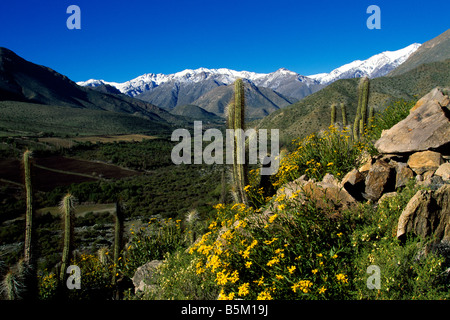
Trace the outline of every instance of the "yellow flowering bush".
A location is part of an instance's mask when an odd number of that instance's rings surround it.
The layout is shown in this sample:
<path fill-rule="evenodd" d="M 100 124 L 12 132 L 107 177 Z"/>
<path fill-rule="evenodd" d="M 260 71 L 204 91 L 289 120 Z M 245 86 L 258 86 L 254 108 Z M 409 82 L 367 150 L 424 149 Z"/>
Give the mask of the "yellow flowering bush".
<path fill-rule="evenodd" d="M 198 275 L 211 274 L 219 290 L 219 299 L 321 299 L 346 298 L 349 294 L 349 276 L 347 228 L 344 220 L 334 220 L 326 217 L 326 212 L 301 204 L 297 198 L 286 199 L 284 195 L 276 198 L 277 207 L 272 209 L 274 213 L 262 213 L 258 210 L 241 204 L 227 205 L 220 204 L 216 206 L 217 218 L 210 226 L 209 231 L 189 249 L 189 253 L 197 258 L 196 271 Z"/>
<path fill-rule="evenodd" d="M 367 148 L 367 143 L 363 142 L 353 143 L 350 130 L 345 127 L 341 130 L 332 125 L 326 130 L 320 133 L 314 133 L 310 135 L 298 142 L 294 139 L 293 144 L 297 147 L 294 151 L 282 159 L 279 168 L 274 186 L 278 187 L 288 182 L 296 179 L 303 174 L 320 181 L 326 173 L 330 173 L 339 179 L 346 173 L 356 166 L 358 158 L 362 152 Z"/>

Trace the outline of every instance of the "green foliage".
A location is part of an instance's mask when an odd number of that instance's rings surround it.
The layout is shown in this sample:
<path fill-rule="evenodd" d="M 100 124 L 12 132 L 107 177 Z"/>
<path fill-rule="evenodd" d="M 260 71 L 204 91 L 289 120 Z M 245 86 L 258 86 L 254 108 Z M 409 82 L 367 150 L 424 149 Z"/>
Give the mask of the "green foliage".
<path fill-rule="evenodd" d="M 180 219 L 174 221 L 170 218 L 166 220 L 158 220 L 155 218 L 151 218 L 146 225 L 141 227 L 137 230 L 130 228 L 131 238 L 124 253 L 124 257 L 118 267 L 121 272 L 130 277 L 132 277 L 137 268 L 152 260 L 162 260 L 167 252 L 173 252 L 185 245 L 185 239 L 181 229 Z"/>
<path fill-rule="evenodd" d="M 300 192 L 296 192 L 289 200 L 284 196 L 280 196 L 272 202 L 271 215 L 261 215 L 253 209 L 241 204 L 225 206 L 221 204 L 216 206 L 217 218 L 209 226 L 210 231 L 204 235 L 201 240 L 191 247 L 189 252 L 199 259 L 196 268 L 196 274 L 213 276 L 220 291 L 220 299 L 327 299 L 349 297 L 349 274 L 351 269 L 348 258 L 350 254 L 347 237 L 349 224 L 342 220 L 330 218 L 310 200 L 302 201 Z"/>
<path fill-rule="evenodd" d="M 411 181 L 397 196 L 387 198 L 375 209 L 367 205 L 361 209 L 360 214 L 356 219 L 358 222 L 351 238 L 354 255 L 355 276 L 354 280 L 356 291 L 356 299 L 450 299 L 449 291 L 450 284 L 444 275 L 445 266 L 443 257 L 430 252 L 426 255 L 422 254 L 430 239 L 421 239 L 411 236 L 403 245 L 396 237 L 396 228 L 399 216 L 409 201 L 419 188 Z M 377 290 L 369 290 L 366 286 L 367 276 L 366 270 L 369 265 L 376 265 L 380 267 L 381 275 L 381 288 Z"/>
<path fill-rule="evenodd" d="M 282 159 L 280 165 L 279 169 L 275 177 L 274 186 L 279 187 L 284 184 L 294 180 L 304 174 L 311 178 L 318 180 L 322 180 L 326 173 L 330 173 L 340 180 L 344 175 L 358 165 L 358 159 L 365 147 L 364 143 L 354 143 L 350 137 L 350 132 L 345 128 L 339 131 L 335 126 L 331 126 L 328 130 L 316 134 L 312 134 L 298 142 L 294 140 L 293 142 L 297 149 Z"/>

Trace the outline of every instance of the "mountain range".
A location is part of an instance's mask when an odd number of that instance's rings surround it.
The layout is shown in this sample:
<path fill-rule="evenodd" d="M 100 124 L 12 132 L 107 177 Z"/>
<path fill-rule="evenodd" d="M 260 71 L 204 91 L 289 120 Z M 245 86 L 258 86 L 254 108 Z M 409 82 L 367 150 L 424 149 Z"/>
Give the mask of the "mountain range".
<path fill-rule="evenodd" d="M 0 127 L 7 128 L 13 126 L 23 128 L 24 132 L 29 128 L 49 128 L 48 124 L 58 124 L 54 126 L 54 131 L 65 132 L 74 132 L 74 124 L 89 119 L 91 132 L 114 132 L 114 128 L 127 131 L 136 130 L 143 132 L 157 132 L 164 129 L 168 130 L 172 125 L 184 123 L 184 119 L 168 112 L 152 104 L 121 94 L 102 92 L 86 87 L 79 86 L 65 76 L 47 67 L 35 64 L 20 57 L 10 50 L 0 47 L 0 94 L 1 110 Z M 93 118 L 102 119 L 102 121 L 91 122 Z M 32 123 L 25 123 L 27 118 Z M 57 114 L 60 119 L 54 119 Z M 23 114 L 19 119 L 18 114 Z M 34 118 L 29 118 L 32 114 Z"/>
<path fill-rule="evenodd" d="M 436 87 L 450 87 L 450 29 L 439 36 L 424 43 L 398 67 L 385 76 L 376 78 L 370 81 L 369 105 L 374 107 L 376 112 L 381 110 L 392 102 L 400 99 L 411 100 L 424 95 Z M 330 84 L 323 89 L 293 104 L 275 112 L 260 120 L 252 123 L 253 127 L 260 129 L 283 128 L 280 132 L 280 138 L 285 145 L 289 144 L 292 139 L 304 137 L 309 134 L 328 127 L 330 123 L 330 106 L 334 103 L 346 103 L 348 120 L 351 124 L 356 113 L 357 103 L 357 90 L 359 79 L 340 79 Z M 336 122 L 342 122 L 339 111 Z"/>
<path fill-rule="evenodd" d="M 224 68 L 218 69 L 199 68 L 194 70 L 188 69 L 170 75 L 149 73 L 123 83 L 110 82 L 92 79 L 77 83 L 81 86 L 93 87 L 105 91 L 105 86 L 109 86 L 108 93 L 115 89 L 124 94 L 153 104 L 169 111 L 178 106 L 189 105 L 195 105 L 219 116 L 223 116 L 223 110 L 232 94 L 231 84 L 238 78 L 244 79 L 246 83 L 247 93 L 248 118 L 261 118 L 275 111 L 302 99 L 311 94 L 318 91 L 333 82 L 340 79 L 366 76 L 373 78 L 385 75 L 406 60 L 421 45 L 416 43 L 396 51 L 388 51 L 375 55 L 364 61 L 357 60 L 336 69 L 331 72 L 308 76 L 304 76 L 292 71 L 282 68 L 270 73 L 258 73 L 246 71 L 237 71 Z"/>
<path fill-rule="evenodd" d="M 247 118 L 254 121 L 248 125 L 259 128 L 282 128 L 282 138 L 288 140 L 328 126 L 329 107 L 333 103 L 347 103 L 350 120 L 356 108 L 356 89 L 359 76 L 372 77 L 369 103 L 379 110 L 394 99 L 410 99 L 437 86 L 450 86 L 450 31 L 445 32 L 421 45 L 413 44 L 403 49 L 391 52 L 387 51 L 363 61 L 356 61 L 338 68 L 327 74 L 319 74 L 306 77 L 283 68 L 268 74 L 226 69 L 207 69 L 185 70 L 171 75 L 147 74 L 123 83 L 116 83 L 99 80 L 91 80 L 77 84 L 54 70 L 25 60 L 7 48 L 0 48 L 0 132 L 20 134 L 31 132 L 54 132 L 58 134 L 101 134 L 139 132 L 168 132 L 177 126 L 187 127 L 192 120 L 201 119 L 212 123 L 223 122 L 224 110 L 233 95 L 233 82 L 238 78 L 244 78 L 246 94 Z"/>

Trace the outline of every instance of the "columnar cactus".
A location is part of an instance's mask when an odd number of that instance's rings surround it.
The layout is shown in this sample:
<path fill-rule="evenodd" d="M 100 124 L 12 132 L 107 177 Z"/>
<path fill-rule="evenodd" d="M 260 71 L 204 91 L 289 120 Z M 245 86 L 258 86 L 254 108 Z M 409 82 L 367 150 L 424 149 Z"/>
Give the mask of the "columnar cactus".
<path fill-rule="evenodd" d="M 123 229 L 124 219 L 123 214 L 122 205 L 120 201 L 119 200 L 116 204 L 115 227 L 114 234 L 115 234 L 114 238 L 113 259 L 113 275 L 112 279 L 113 285 L 116 281 L 117 267 L 118 263 L 123 240 Z"/>
<path fill-rule="evenodd" d="M 60 273 L 60 281 L 64 282 L 66 275 L 66 270 L 69 264 L 72 252 L 73 242 L 73 229 L 74 231 L 73 222 L 73 218 L 75 199 L 70 193 L 63 197 L 60 207 L 64 220 L 64 241 L 63 248 L 62 261 Z"/>
<path fill-rule="evenodd" d="M 348 122 L 347 124 L 347 116 L 346 107 L 344 103 L 342 103 L 340 104 L 342 116 L 342 122 L 343 126 L 347 126 Z"/>
<path fill-rule="evenodd" d="M 228 107 L 228 117 L 227 121 L 229 129 L 233 129 L 235 134 L 233 161 L 233 171 L 232 171 L 234 187 L 236 194 L 236 201 L 241 203 L 248 204 L 247 196 L 244 187 L 248 185 L 247 166 L 245 163 L 245 137 L 244 133 L 245 127 L 245 123 L 244 119 L 245 113 L 245 107 L 244 84 L 242 79 L 237 79 L 235 82 L 234 98 Z"/>
<path fill-rule="evenodd" d="M 334 125 L 336 122 L 336 104 L 332 104 L 331 107 L 331 120 L 330 125 Z"/>
<path fill-rule="evenodd" d="M 357 112 L 355 118 L 354 126 L 353 131 L 354 140 L 357 141 L 359 140 L 359 135 L 362 135 L 364 132 L 364 128 L 367 124 L 367 110 L 369 94 L 369 78 L 365 77 L 360 80 L 358 87 L 358 103 Z"/>
<path fill-rule="evenodd" d="M 34 210 L 33 205 L 33 195 L 31 179 L 31 159 L 32 153 L 29 149 L 23 153 L 23 159 L 24 175 L 26 194 L 26 223 L 25 232 L 24 255 L 24 264 L 33 264 L 33 249 L 34 243 L 33 234 L 34 236 L 33 227 Z"/>

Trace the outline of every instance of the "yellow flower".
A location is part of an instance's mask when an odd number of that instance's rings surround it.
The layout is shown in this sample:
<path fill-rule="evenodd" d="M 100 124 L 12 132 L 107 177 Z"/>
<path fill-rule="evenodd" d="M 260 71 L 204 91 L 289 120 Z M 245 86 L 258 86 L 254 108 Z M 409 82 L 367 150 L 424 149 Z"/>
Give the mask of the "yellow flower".
<path fill-rule="evenodd" d="M 318 271 L 318 269 L 313 269 L 311 272 L 314 274 L 316 274 Z"/>
<path fill-rule="evenodd" d="M 245 295 L 249 294 L 249 283 L 245 283 L 238 287 L 239 292 L 238 290 L 238 295 L 241 296 L 247 296 Z"/>
<path fill-rule="evenodd" d="M 275 264 L 276 264 L 281 261 L 276 257 L 274 258 L 267 263 L 267 266 L 271 267 L 272 266 Z"/>
<path fill-rule="evenodd" d="M 257 300 L 272 300 L 272 298 L 269 292 L 265 290 L 266 291 L 262 291 L 257 297 Z"/>
<path fill-rule="evenodd" d="M 272 215 L 269 219 L 269 223 L 273 223 L 273 221 L 277 218 L 278 214 L 276 214 Z"/>
<path fill-rule="evenodd" d="M 321 294 L 325 293 L 325 292 L 327 289 L 326 288 L 322 286 L 323 287 L 319 288 L 318 293 Z"/>
<path fill-rule="evenodd" d="M 248 185 L 244 187 L 244 191 L 247 192 L 248 192 L 248 191 L 251 187 L 252 186 Z"/>
<path fill-rule="evenodd" d="M 344 234 L 341 232 L 336 235 L 339 237 L 340 237 Z"/>
<path fill-rule="evenodd" d="M 278 275 L 274 276 L 277 278 L 275 279 L 281 280 L 285 277 L 281 275 L 276 274 Z"/>
<path fill-rule="evenodd" d="M 260 276 L 262 277 L 258 280 L 257 280 L 252 281 L 258 285 L 258 286 L 262 286 L 264 283 L 264 276 Z"/>
<path fill-rule="evenodd" d="M 348 279 L 346 275 L 341 273 L 336 275 L 337 280 L 342 282 L 343 283 L 348 283 Z"/>
<path fill-rule="evenodd" d="M 296 266 L 290 266 L 292 267 L 288 267 L 288 270 L 290 274 L 293 274 L 295 272 L 296 268 Z"/>
<path fill-rule="evenodd" d="M 252 262 L 251 261 L 247 261 L 245 264 L 246 269 L 247 268 L 250 268 L 252 264 Z"/>
<path fill-rule="evenodd" d="M 310 291 L 310 287 L 314 284 L 311 281 L 307 280 L 300 280 L 300 281 L 296 283 L 292 286 L 291 287 L 294 293 L 296 293 L 299 288 L 303 293 L 307 293 Z"/>
<path fill-rule="evenodd" d="M 335 259 L 339 256 L 336 254 L 335 254 L 331 257 L 334 259 Z"/>
<path fill-rule="evenodd" d="M 322 257 L 324 256 L 320 253 L 315 255 L 317 255 L 317 257 Z"/>
<path fill-rule="evenodd" d="M 331 166 L 335 163 L 331 162 L 327 164 L 327 167 Z"/>
<path fill-rule="evenodd" d="M 285 204 L 282 204 L 278 206 L 278 210 L 282 211 L 283 210 L 287 207 L 286 206 Z"/>

